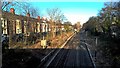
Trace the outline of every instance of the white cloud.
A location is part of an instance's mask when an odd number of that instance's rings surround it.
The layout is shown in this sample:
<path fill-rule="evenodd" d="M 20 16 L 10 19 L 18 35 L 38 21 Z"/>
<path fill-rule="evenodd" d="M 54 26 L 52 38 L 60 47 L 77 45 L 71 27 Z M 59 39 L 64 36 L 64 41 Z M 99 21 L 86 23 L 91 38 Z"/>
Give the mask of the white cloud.
<path fill-rule="evenodd" d="M 72 14 L 68 13 L 64 15 L 67 17 L 68 21 L 69 21 L 73 24 L 74 24 L 79 21 L 80 23 L 81 21 L 81 25 L 82 24 L 88 21 L 89 17 L 93 16 L 97 16 L 94 14 Z"/>

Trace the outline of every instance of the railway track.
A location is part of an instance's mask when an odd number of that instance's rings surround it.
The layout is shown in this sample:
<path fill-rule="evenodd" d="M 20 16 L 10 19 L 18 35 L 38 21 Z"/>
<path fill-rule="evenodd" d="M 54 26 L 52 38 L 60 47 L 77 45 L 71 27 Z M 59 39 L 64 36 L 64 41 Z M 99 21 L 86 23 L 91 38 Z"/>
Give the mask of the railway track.
<path fill-rule="evenodd" d="M 49 67 L 49 66 L 53 66 L 54 65 L 54 66 L 59 66 L 59 65 L 62 65 L 60 63 L 62 63 L 64 59 L 63 58 L 66 58 L 66 56 L 69 50 L 66 51 L 66 49 L 63 49 L 68 47 L 66 45 L 69 41 L 75 35 L 73 35 L 67 39 L 65 43 L 59 48 L 54 49 L 51 52 L 49 52 L 49 54 L 46 55 L 43 59 L 41 59 L 41 63 L 38 66 L 37 68 L 40 68 L 40 67 Z M 56 59 L 58 56 L 61 56 L 61 58 L 58 58 L 57 60 L 54 60 L 54 59 Z M 55 61 L 60 61 L 60 62 L 57 62 L 57 64 L 56 63 L 51 63 Z M 59 55 L 59 54 L 62 54 L 62 55 Z M 62 60 L 61 62 L 60 60 Z M 54 61 L 53 61 L 54 60 Z"/>
<path fill-rule="evenodd" d="M 75 41 L 73 39 L 77 37 L 73 36 L 71 39 L 71 40 L 64 44 L 64 45 L 61 49 L 57 49 L 53 56 L 49 57 L 51 58 L 47 60 L 46 63 L 41 66 L 37 67 L 39 68 L 42 67 L 46 68 L 53 67 L 61 67 L 59 68 L 63 67 L 61 68 L 66 68 L 67 62 L 69 59 L 68 58 L 70 54 L 70 49 L 74 49 L 75 48 L 73 44 L 75 44 L 73 42 Z M 74 56 L 70 56 L 74 58 L 76 57 Z M 74 65 L 75 67 L 75 64 Z"/>
<path fill-rule="evenodd" d="M 76 68 L 77 66 L 77 68 L 86 66 L 86 65 L 91 67 L 92 68 L 93 68 L 92 63 L 91 65 L 92 61 L 91 63 L 90 58 L 88 54 L 88 50 L 87 50 L 85 45 L 80 45 L 79 36 L 80 35 L 75 35 L 71 36 L 68 40 L 67 38 L 67 42 L 64 43 L 61 47 L 53 49 L 49 49 L 45 50 L 46 49 L 42 50 L 44 49 L 40 50 L 41 49 L 35 50 L 23 50 L 21 53 L 21 50 L 19 55 L 18 52 L 19 54 L 19 49 L 18 51 L 14 51 L 16 54 L 17 52 L 16 56 L 17 56 L 19 57 L 15 60 L 19 59 L 18 65 L 19 64 L 19 68 L 30 68 L 28 67 L 35 68 L 42 68 L 61 67 L 59 68 L 63 67 L 62 68 L 72 67 Z M 18 66 L 15 65 L 14 64 L 12 68 L 16 67 L 14 66 L 18 67 Z M 22 54 L 24 56 L 20 58 L 19 58 Z M 3 67 L 5 68 L 9 68 L 9 66 L 7 67 Z M 25 58 L 24 55 L 27 55 Z M 28 55 L 25 53 L 29 53 Z M 15 56 L 15 54 L 13 55 Z M 26 54 L 23 54 L 24 53 Z"/>
<path fill-rule="evenodd" d="M 96 67 L 93 62 L 93 60 L 91 60 L 92 58 L 90 55 L 90 53 L 87 46 L 85 45 L 81 45 L 81 48 L 82 48 L 81 52 L 75 50 L 79 50 L 79 48 L 80 44 L 79 46 L 76 45 L 78 45 L 76 41 L 78 41 L 78 39 L 75 39 L 79 36 L 73 36 L 75 37 L 71 37 L 73 38 L 65 44 L 64 45 L 62 48 L 53 50 L 53 53 L 52 51 L 50 56 L 50 54 L 48 54 L 49 56 L 47 57 L 50 57 L 46 59 L 43 64 L 41 64 L 37 67 L 39 68 L 44 67 L 42 68 L 47 68 L 51 67 L 49 68 L 54 67 L 64 68 L 71 67 L 76 67 L 74 68 L 78 67 L 82 67 L 83 68 L 88 66 L 88 67 L 92 68 L 96 68 Z M 90 60 L 85 60 L 88 59 Z M 77 49 L 76 47 L 77 46 Z M 82 54 L 79 54 L 80 53 Z M 80 56 L 82 57 L 79 57 Z M 85 57 L 87 58 L 84 58 Z"/>
<path fill-rule="evenodd" d="M 78 67 L 87 68 L 85 67 L 89 68 L 87 67 L 91 68 L 95 68 L 96 67 L 92 64 L 91 57 L 90 56 L 86 45 L 79 45 L 79 42 L 76 41 L 79 41 L 79 35 L 75 35 L 77 36 L 71 37 L 73 38 L 69 41 L 68 42 L 63 48 L 59 49 L 56 50 L 53 54 L 53 56 L 49 56 L 49 60 L 48 58 L 47 61 L 43 64 L 42 65 L 42 66 L 37 67 L 39 68 L 43 67 L 44 68 L 50 68 L 48 67 L 52 68 L 51 67 L 66 68 L 69 67 L 80 68 Z M 82 47 L 79 47 L 80 46 Z"/>
<path fill-rule="evenodd" d="M 67 57 L 65 57 L 69 54 L 69 50 L 61 49 L 61 51 L 57 54 L 55 58 L 53 59 L 56 59 L 51 61 L 53 62 L 49 62 L 46 66 L 47 67 L 52 67 L 50 66 L 55 67 L 63 67 L 64 65 L 65 60 L 66 62 Z"/>

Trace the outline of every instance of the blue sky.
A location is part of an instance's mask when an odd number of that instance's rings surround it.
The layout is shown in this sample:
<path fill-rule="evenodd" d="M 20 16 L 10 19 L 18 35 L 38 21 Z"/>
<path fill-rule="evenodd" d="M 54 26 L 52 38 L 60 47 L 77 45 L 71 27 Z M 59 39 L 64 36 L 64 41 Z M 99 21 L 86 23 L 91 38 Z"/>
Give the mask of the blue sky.
<path fill-rule="evenodd" d="M 31 2 L 31 3 L 34 7 L 38 8 L 39 13 L 40 11 L 41 16 L 47 17 L 46 9 L 49 8 L 58 8 L 63 12 L 61 13 L 65 13 L 64 14 L 68 20 L 68 21 L 72 22 L 72 24 L 76 23 L 78 21 L 82 22 L 80 23 L 82 24 L 86 22 L 89 18 L 89 17 L 94 16 L 96 16 L 98 14 L 99 10 L 101 10 L 102 7 L 104 7 L 104 2 Z"/>

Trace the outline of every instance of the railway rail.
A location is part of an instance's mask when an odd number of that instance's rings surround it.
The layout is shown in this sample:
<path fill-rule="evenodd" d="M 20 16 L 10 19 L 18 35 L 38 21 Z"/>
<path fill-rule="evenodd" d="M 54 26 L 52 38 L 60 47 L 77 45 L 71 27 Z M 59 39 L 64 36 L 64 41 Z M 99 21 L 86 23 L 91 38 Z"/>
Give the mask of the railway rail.
<path fill-rule="evenodd" d="M 66 49 L 66 46 L 65 46 L 74 35 L 73 33 L 73 35 L 69 37 L 66 41 L 60 48 L 57 48 L 53 49 L 50 53 L 49 51 L 49 55 L 48 53 L 43 59 L 42 58 L 40 62 L 41 62 L 38 66 L 37 68 L 42 67 L 52 66 L 50 65 L 54 58 L 56 58 L 56 57 L 60 51 L 65 51 L 64 50 L 64 46 Z M 64 52 L 61 53 L 63 54 Z"/>
<path fill-rule="evenodd" d="M 77 68 L 80 67 L 84 68 L 88 67 L 92 68 L 96 68 L 92 61 L 94 60 L 91 60 L 92 56 L 91 58 L 90 53 L 86 45 L 79 45 L 79 42 L 75 42 L 80 40 L 76 38 L 80 37 L 78 36 L 73 36 L 75 37 L 71 37 L 73 38 L 65 44 L 63 48 L 57 49 L 51 53 L 53 53 L 53 55 L 49 56 L 49 59 L 45 59 L 47 60 L 42 64 L 39 65 L 38 68 L 45 67 L 43 68 L 56 67 L 65 68 L 69 67 L 73 67 Z"/>
<path fill-rule="evenodd" d="M 75 68 L 77 67 L 77 68 L 81 67 L 84 68 L 84 66 L 88 65 L 87 66 L 90 66 L 90 68 L 95 68 L 94 65 L 92 64 L 92 61 L 91 62 L 90 55 L 89 54 L 90 52 L 88 52 L 89 50 L 87 49 L 87 46 L 84 44 L 84 45 L 79 42 L 81 42 L 79 38 L 80 36 L 79 33 L 75 35 L 73 35 L 67 39 L 67 41 L 61 47 L 58 48 L 54 48 L 54 49 L 42 49 L 42 50 L 39 50 L 39 49 L 38 50 L 24 50 L 22 52 L 20 51 L 20 54 L 18 54 L 19 53 L 19 49 L 18 52 L 17 51 L 14 51 L 16 53 L 17 52 L 18 53 L 13 55 L 13 56 L 15 56 L 15 55 L 17 56 L 17 55 L 19 55 L 18 57 L 18 59 L 15 60 L 15 61 L 19 59 L 18 64 L 19 64 L 19 67 L 15 65 L 13 65 L 13 67 L 12 68 L 14 68 L 15 66 L 19 68 L 26 68 L 27 67 L 28 68 L 28 67 L 32 67 L 32 68 L 41 68 L 42 67 L 42 68 L 49 68 L 49 67 L 62 67 L 62 68 L 67 68 L 67 67 L 75 67 Z M 27 54 L 23 54 L 23 53 L 30 53 L 28 55 Z M 9 66 L 8 67 L 3 67 L 3 68 L 8 68 Z M 20 56 L 23 55 L 23 57 L 20 57 Z M 24 55 L 27 55 L 27 56 L 24 56 Z M 12 55 L 13 53 L 11 54 Z M 20 54 L 22 54 L 20 55 Z M 85 67 L 85 68 L 87 68 Z M 7 57 L 7 56 L 6 57 Z M 9 57 L 8 57 L 9 58 Z M 14 58 L 14 57 L 13 57 Z M 20 58 L 19 57 L 20 57 Z M 26 57 L 26 58 L 25 58 Z M 6 58 L 7 59 L 7 58 Z M 10 60 L 11 61 L 11 60 Z M 5 66 L 5 65 L 4 65 Z"/>

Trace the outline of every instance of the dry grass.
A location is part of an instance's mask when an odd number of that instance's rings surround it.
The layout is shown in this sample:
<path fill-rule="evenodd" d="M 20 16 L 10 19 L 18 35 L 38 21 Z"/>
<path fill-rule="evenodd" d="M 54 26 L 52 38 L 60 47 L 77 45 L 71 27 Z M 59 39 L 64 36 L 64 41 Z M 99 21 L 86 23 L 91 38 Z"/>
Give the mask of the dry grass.
<path fill-rule="evenodd" d="M 50 43 L 51 41 L 51 45 L 47 47 L 52 48 L 60 47 L 60 45 L 62 45 L 67 39 L 69 37 L 74 33 L 72 32 L 64 33 L 66 32 L 62 33 L 62 35 L 57 35 L 56 37 L 52 38 L 48 37 L 50 36 L 45 37 L 46 40 L 51 40 Z M 37 39 L 35 44 L 32 43 L 31 45 L 30 42 L 26 42 L 29 43 L 27 45 L 23 42 L 15 42 L 17 43 L 13 42 L 11 47 L 10 45 L 11 50 L 12 49 L 34 49 L 38 48 L 36 49 L 41 48 L 43 47 L 39 44 L 41 44 L 40 40 L 41 41 L 40 39 Z"/>

